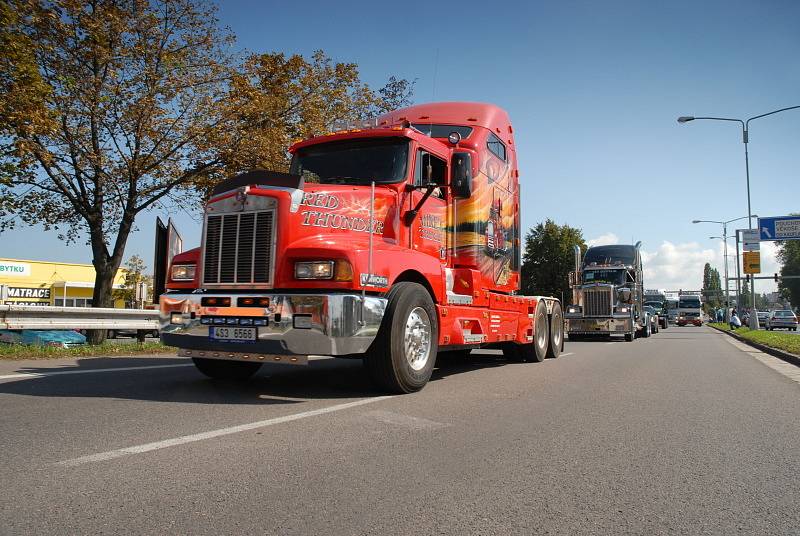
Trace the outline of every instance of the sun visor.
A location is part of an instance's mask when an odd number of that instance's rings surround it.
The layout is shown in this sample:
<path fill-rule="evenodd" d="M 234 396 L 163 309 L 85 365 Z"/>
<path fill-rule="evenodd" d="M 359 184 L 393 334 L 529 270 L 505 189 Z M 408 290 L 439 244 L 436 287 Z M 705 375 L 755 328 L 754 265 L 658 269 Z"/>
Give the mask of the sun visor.
<path fill-rule="evenodd" d="M 214 196 L 243 186 L 254 185 L 259 185 L 298 189 L 302 189 L 304 184 L 304 180 L 302 176 L 265 170 L 253 170 L 225 180 L 213 188 L 211 195 Z"/>

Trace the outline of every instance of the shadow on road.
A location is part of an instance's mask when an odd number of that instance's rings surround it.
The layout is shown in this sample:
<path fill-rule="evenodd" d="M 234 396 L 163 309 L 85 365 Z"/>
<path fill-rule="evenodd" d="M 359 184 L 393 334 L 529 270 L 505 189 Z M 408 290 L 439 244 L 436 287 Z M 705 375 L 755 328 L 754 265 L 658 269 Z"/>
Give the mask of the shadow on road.
<path fill-rule="evenodd" d="M 68 374 L 16 379 L 0 383 L 0 394 L 10 394 L 22 396 L 100 398 L 202 404 L 238 404 L 255 405 L 294 404 L 308 400 L 358 398 L 386 395 L 373 386 L 360 359 L 323 359 L 311 361 L 308 366 L 265 364 L 256 376 L 245 382 L 211 380 L 199 373 L 187 359 L 171 358 L 127 358 L 114 359 L 113 368 L 158 366 L 163 365 L 189 365 L 151 369 L 79 374 Z M 440 359 L 431 378 L 432 382 L 450 376 L 508 364 L 501 355 L 474 354 L 466 359 Z M 59 368 L 47 367 L 28 367 L 17 369 L 17 373 L 40 373 L 111 368 L 107 360 L 83 359 L 76 362 L 75 366 Z"/>

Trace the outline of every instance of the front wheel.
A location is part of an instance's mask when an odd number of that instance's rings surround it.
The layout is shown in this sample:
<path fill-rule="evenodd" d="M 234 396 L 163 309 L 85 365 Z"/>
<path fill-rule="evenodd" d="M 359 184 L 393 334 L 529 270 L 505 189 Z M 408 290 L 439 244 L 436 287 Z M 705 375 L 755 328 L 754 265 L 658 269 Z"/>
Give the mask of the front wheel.
<path fill-rule="evenodd" d="M 411 282 L 401 282 L 394 285 L 388 293 L 388 303 L 381 327 L 377 336 L 364 359 L 365 365 L 373 382 L 381 388 L 394 393 L 408 393 L 418 391 L 423 388 L 430 378 L 434 368 L 438 347 L 438 327 L 435 306 L 427 290 L 419 284 Z"/>
<path fill-rule="evenodd" d="M 192 358 L 197 369 L 203 374 L 213 379 L 228 380 L 246 380 L 255 374 L 261 367 L 262 363 L 257 362 L 227 361 L 215 359 L 199 358 Z"/>

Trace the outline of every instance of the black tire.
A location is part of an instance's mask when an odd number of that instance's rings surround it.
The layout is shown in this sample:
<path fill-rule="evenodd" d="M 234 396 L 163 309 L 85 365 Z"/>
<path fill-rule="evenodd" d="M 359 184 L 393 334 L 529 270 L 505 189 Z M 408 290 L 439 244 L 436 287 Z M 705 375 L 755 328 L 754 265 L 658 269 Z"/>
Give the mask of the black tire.
<path fill-rule="evenodd" d="M 552 312 L 550 316 L 549 328 L 548 347 L 546 353 L 546 358 L 557 358 L 560 356 L 564 339 L 564 324 L 562 310 L 559 302 L 555 302 L 552 308 Z"/>
<path fill-rule="evenodd" d="M 649 319 L 650 318 L 645 319 L 647 320 L 645 325 L 642 330 L 642 334 L 641 332 L 643 338 L 647 338 L 650 337 L 651 333 L 651 323 Z"/>
<path fill-rule="evenodd" d="M 431 296 L 423 286 L 412 282 L 401 282 L 394 285 L 387 295 L 388 301 L 383 320 L 377 336 L 367 352 L 364 362 L 372 381 L 380 388 L 393 393 L 409 393 L 421 390 L 429 380 L 434 369 L 438 347 L 438 325 L 436 309 Z M 411 361 L 406 357 L 405 338 L 408 326 L 412 321 L 417 332 L 422 331 L 423 346 L 427 346 L 427 356 L 420 355 L 417 359 L 419 368 L 412 366 Z M 425 342 L 424 332 L 427 327 L 429 341 Z M 421 353 L 426 353 L 424 348 Z"/>
<path fill-rule="evenodd" d="M 192 360 L 199 371 L 210 378 L 222 380 L 246 380 L 255 374 L 261 367 L 263 363 L 255 362 L 230 361 L 202 358 L 192 358 Z"/>
<path fill-rule="evenodd" d="M 109 339 L 115 339 L 117 336 L 116 330 L 110 329 L 107 331 L 106 337 Z"/>
<path fill-rule="evenodd" d="M 626 333 L 624 337 L 625 341 L 628 342 L 633 342 L 634 338 L 635 338 L 633 333 Z"/>

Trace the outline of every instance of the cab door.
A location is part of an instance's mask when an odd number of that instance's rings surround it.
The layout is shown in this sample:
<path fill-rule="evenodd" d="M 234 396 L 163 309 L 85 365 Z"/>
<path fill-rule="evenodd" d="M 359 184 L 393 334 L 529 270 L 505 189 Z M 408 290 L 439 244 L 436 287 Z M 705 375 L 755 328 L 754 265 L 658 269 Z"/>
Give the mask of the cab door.
<path fill-rule="evenodd" d="M 439 259 L 442 264 L 446 263 L 448 255 L 448 249 L 446 228 L 447 216 L 447 191 L 446 187 L 447 167 L 447 160 L 423 148 L 418 148 L 415 153 L 413 183 L 415 188 L 409 198 L 409 210 L 417 207 L 425 195 L 427 190 L 424 186 L 433 183 L 438 185 L 419 209 L 418 213 L 409 227 L 409 248 L 418 251 Z"/>

